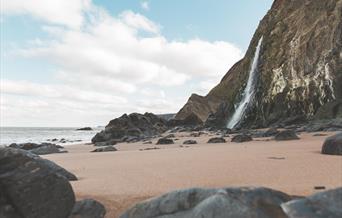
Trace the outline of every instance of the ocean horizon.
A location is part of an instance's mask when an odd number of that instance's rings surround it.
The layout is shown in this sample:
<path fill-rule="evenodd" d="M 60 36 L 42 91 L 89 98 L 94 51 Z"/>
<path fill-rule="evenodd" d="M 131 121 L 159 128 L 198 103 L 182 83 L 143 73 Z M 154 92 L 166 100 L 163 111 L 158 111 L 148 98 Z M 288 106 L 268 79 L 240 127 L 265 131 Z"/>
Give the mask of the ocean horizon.
<path fill-rule="evenodd" d="M 8 145 L 12 143 L 29 143 L 27 142 L 36 143 L 50 142 L 56 144 L 65 145 L 81 143 L 87 143 L 91 142 L 91 138 L 98 132 L 105 128 L 103 127 L 92 127 L 92 130 L 88 131 L 80 131 L 76 130 L 81 127 L 8 127 L 2 126 L 0 129 L 0 145 L 5 146 L 3 145 Z"/>

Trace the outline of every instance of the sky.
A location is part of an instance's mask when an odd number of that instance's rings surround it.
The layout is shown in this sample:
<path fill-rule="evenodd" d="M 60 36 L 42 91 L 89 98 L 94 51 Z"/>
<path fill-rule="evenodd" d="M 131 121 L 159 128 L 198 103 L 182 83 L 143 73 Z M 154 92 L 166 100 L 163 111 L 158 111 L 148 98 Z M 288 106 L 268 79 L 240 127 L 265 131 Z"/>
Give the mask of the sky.
<path fill-rule="evenodd" d="M 175 113 L 183 106 L 192 93 L 204 95 L 218 83 L 232 65 L 243 57 L 252 36 L 259 22 L 271 6 L 273 0 L 214 0 L 57 0 L 53 1 L 39 0 L 0 0 L 1 25 L 0 64 L 1 75 L 0 92 L 0 126 L 52 127 L 50 126 L 70 127 L 107 125 L 108 121 L 123 114 L 132 112 Z"/>

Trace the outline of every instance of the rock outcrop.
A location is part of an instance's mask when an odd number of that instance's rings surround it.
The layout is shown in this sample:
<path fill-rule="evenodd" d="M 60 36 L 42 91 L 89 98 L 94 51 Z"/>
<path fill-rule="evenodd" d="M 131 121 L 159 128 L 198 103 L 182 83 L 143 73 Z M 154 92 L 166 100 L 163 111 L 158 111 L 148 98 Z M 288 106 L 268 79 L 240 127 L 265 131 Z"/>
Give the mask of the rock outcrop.
<path fill-rule="evenodd" d="M 168 127 L 167 126 L 167 121 L 151 113 L 140 114 L 136 113 L 128 114 L 130 115 L 125 114 L 118 118 L 111 120 L 104 130 L 96 134 L 92 139 L 92 143 L 105 142 L 110 142 L 107 144 L 112 146 L 113 142 L 119 142 L 124 141 L 131 142 L 158 135 L 166 131 Z"/>
<path fill-rule="evenodd" d="M 251 100 L 238 125 L 245 127 L 265 127 L 290 117 L 303 116 L 309 119 L 329 119 L 342 116 L 342 0 L 311 1 L 281 0 L 275 0 L 271 8 L 260 23 L 252 39 L 244 58 L 235 64 L 223 78 L 219 84 L 215 87 L 204 97 L 193 94 L 188 101 L 178 113 L 175 118 L 183 118 L 194 112 L 204 122 L 211 113 L 210 122 L 215 124 L 215 117 L 222 103 L 226 105 L 224 117 L 220 113 L 216 116 L 228 119 L 233 116 L 236 107 L 242 98 L 257 45 L 262 36 L 263 39 L 260 50 L 259 60 L 256 69 L 255 90 Z"/>
<path fill-rule="evenodd" d="M 208 218 L 229 218 L 244 217 L 267 218 L 284 218 L 286 217 L 280 206 L 281 204 L 290 200 L 290 196 L 277 191 L 265 188 L 236 188 L 214 189 L 206 189 L 194 188 L 171 192 L 160 197 L 140 203 L 134 206 L 122 215 L 120 218 L 160 218 L 164 217 L 173 218 L 199 218 L 203 217 Z"/>

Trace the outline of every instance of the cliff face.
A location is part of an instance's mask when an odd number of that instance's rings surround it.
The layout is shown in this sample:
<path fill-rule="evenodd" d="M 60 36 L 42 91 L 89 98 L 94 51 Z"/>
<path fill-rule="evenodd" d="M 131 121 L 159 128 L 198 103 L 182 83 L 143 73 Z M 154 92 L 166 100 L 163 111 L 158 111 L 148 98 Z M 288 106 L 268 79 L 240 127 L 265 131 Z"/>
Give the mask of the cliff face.
<path fill-rule="evenodd" d="M 260 23 L 254 35 L 244 58 L 234 65 L 223 78 L 219 84 L 215 87 L 204 97 L 196 96 L 196 98 L 192 96 L 183 108 L 179 112 L 175 118 L 186 117 L 187 113 L 196 113 L 204 122 L 210 114 L 212 118 L 219 108 L 225 105 L 227 113 L 219 118 L 228 120 L 233 114 L 242 97 L 248 79 L 249 73 L 258 42 L 262 36 L 263 38 L 256 74 L 255 87 L 253 97 L 239 124 L 243 126 L 267 126 L 286 118 L 301 115 L 311 118 L 331 118 L 342 115 L 342 4 L 342 0 L 275 0 L 270 10 Z"/>

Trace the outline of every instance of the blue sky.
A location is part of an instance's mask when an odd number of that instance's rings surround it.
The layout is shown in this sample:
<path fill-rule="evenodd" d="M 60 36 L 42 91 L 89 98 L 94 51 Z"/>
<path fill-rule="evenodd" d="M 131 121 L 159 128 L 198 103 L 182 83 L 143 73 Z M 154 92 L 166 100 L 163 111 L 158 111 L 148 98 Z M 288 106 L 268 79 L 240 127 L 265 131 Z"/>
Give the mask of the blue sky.
<path fill-rule="evenodd" d="M 69 126 L 102 125 L 122 113 L 150 111 L 156 113 L 176 112 L 193 92 L 205 94 L 219 81 L 232 64 L 242 57 L 259 22 L 272 4 L 272 0 L 247 0 L 243 1 L 223 0 L 210 1 L 206 0 L 150 0 L 146 1 L 108 0 L 61 0 L 48 3 L 44 0 L 10 1 L 1 0 L 1 126 Z"/>

